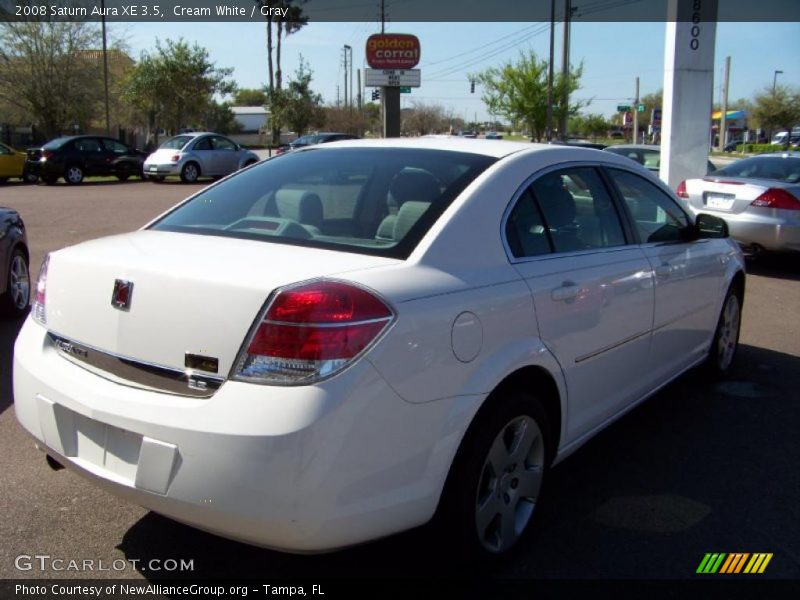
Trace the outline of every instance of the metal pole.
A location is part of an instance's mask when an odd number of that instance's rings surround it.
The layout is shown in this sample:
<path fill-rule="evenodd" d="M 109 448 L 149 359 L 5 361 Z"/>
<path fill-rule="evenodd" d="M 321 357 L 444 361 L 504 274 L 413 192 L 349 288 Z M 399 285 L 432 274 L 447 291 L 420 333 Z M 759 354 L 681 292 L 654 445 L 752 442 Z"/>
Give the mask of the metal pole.
<path fill-rule="evenodd" d="M 559 137 L 563 140 L 567 139 L 568 114 L 569 100 L 569 56 L 570 34 L 571 6 L 571 0 L 565 0 L 565 13 L 564 17 L 562 59 L 562 75 L 564 87 L 562 101 L 562 111 L 561 120 L 559 128 Z"/>
<path fill-rule="evenodd" d="M 776 85 L 777 77 L 779 74 L 783 74 L 783 70 L 775 70 L 774 73 L 772 91 L 773 95 L 775 94 L 776 90 Z"/>
<path fill-rule="evenodd" d="M 549 53 L 548 76 L 548 93 L 546 119 L 546 139 L 549 143 L 553 137 L 553 92 L 554 68 L 554 46 L 555 8 L 555 0 L 551 0 L 550 25 L 550 38 Z"/>
<path fill-rule="evenodd" d="M 355 88 L 353 86 L 353 69 L 352 50 L 352 46 L 347 46 L 348 51 L 349 55 L 350 83 L 350 102 L 348 106 L 352 111 L 353 105 L 353 92 Z"/>
<path fill-rule="evenodd" d="M 639 85 L 640 81 L 638 76 L 635 79 L 635 96 L 633 110 L 633 139 L 635 144 L 639 144 L 638 135 L 639 137 L 638 118 L 639 90 Z"/>
<path fill-rule="evenodd" d="M 344 107 L 348 107 L 348 61 L 347 50 L 348 46 L 344 45 L 343 53 L 344 65 Z"/>
<path fill-rule="evenodd" d="M 362 95 L 361 91 L 362 87 L 361 82 L 361 69 L 357 69 L 357 84 L 358 88 L 357 97 L 357 107 L 360 112 L 362 108 Z"/>
<path fill-rule="evenodd" d="M 726 122 L 727 116 L 729 82 L 731 56 L 727 56 L 725 62 L 722 89 L 722 96 L 719 131 L 719 140 L 718 149 L 722 152 L 727 142 L 727 126 Z"/>
<path fill-rule="evenodd" d="M 104 0 L 101 0 L 102 24 L 102 47 L 103 57 L 104 79 L 104 94 L 105 106 L 106 128 L 106 134 L 110 136 L 110 119 L 109 98 L 108 75 L 107 46 L 106 21 L 104 6 Z"/>

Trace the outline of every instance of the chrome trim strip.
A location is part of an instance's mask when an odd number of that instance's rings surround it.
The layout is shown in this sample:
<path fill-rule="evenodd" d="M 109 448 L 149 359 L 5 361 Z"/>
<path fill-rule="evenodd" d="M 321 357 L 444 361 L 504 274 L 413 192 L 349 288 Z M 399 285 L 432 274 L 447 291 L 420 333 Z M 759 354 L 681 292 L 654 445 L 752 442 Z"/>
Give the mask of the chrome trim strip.
<path fill-rule="evenodd" d="M 649 330 L 636 334 L 595 351 L 575 358 L 575 363 L 579 363 L 621 346 L 625 344 L 650 334 L 652 330 Z"/>
<path fill-rule="evenodd" d="M 267 323 L 275 325 L 304 328 L 335 328 L 347 326 L 362 325 L 391 321 L 394 316 L 389 316 L 353 322 L 331 323 L 304 323 L 288 322 L 265 319 L 259 323 Z"/>
<path fill-rule="evenodd" d="M 177 395 L 199 398 L 209 398 L 225 383 L 225 378 L 200 374 L 190 369 L 177 369 L 107 352 L 86 344 L 76 342 L 52 332 L 47 333 L 49 340 L 59 355 L 73 363 L 101 376 L 105 373 L 123 381 L 107 378 L 112 381 L 140 388 Z"/>

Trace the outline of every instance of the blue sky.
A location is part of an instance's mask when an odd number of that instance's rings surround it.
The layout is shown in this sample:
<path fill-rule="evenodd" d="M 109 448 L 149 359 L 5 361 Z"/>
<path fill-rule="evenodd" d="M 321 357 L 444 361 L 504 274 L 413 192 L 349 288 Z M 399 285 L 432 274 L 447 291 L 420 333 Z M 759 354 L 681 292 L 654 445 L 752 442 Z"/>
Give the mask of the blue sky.
<path fill-rule="evenodd" d="M 486 120 L 489 116 L 481 99 L 480 88 L 470 95 L 467 76 L 471 73 L 515 59 L 521 51 L 530 49 L 545 58 L 549 50 L 549 23 L 393 23 L 389 22 L 387 32 L 412 33 L 420 37 L 422 52 L 422 86 L 403 96 L 404 106 L 414 100 L 440 104 L 456 116 Z M 584 62 L 584 74 L 576 97 L 593 101 L 584 111 L 612 115 L 618 103 L 631 99 L 634 94 L 634 78 L 639 75 L 641 95 L 662 88 L 665 35 L 665 23 L 575 23 L 572 27 L 571 63 Z M 775 69 L 783 71 L 778 77 L 779 83 L 800 87 L 800 23 L 724 23 L 717 24 L 715 58 L 715 100 L 719 100 L 719 91 L 725 57 L 731 55 L 730 98 L 751 97 L 766 86 L 771 86 Z M 267 77 L 265 24 L 261 23 L 174 23 L 128 23 L 114 26 L 117 33 L 125 36 L 135 55 L 154 47 L 156 38 L 184 38 L 207 48 L 213 61 L 220 67 L 234 67 L 234 78 L 241 87 L 258 87 L 265 84 Z M 284 80 L 296 69 L 301 53 L 314 72 L 313 87 L 329 102 L 335 101 L 337 84 L 343 89 L 342 46 L 347 43 L 353 47 L 354 68 L 364 67 L 364 45 L 369 34 L 379 32 L 379 23 L 357 23 L 313 23 L 288 38 L 283 49 Z M 556 26 L 556 68 L 560 67 L 561 25 Z"/>

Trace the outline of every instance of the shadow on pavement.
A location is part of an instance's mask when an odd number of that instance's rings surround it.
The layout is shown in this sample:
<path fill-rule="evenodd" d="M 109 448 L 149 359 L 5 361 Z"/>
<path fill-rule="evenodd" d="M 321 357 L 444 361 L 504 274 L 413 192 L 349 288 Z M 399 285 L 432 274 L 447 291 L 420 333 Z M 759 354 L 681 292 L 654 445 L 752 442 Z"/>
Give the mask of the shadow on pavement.
<path fill-rule="evenodd" d="M 4 411 L 13 403 L 12 382 L 12 360 L 14 343 L 19 332 L 26 317 L 22 317 L 14 320 L 0 319 L 0 414 Z"/>
<path fill-rule="evenodd" d="M 710 382 L 698 371 L 688 373 L 605 430 L 551 472 L 537 509 L 535 529 L 509 561 L 469 572 L 471 576 L 541 578 L 691 578 L 706 551 L 776 552 L 768 571 L 771 577 L 800 577 L 800 539 L 790 531 L 800 519 L 800 451 L 796 429 L 800 419 L 800 358 L 743 344 L 739 350 L 735 371 L 726 382 Z M 359 547 L 325 555 L 295 556 L 252 547 L 207 534 L 150 512 L 127 531 L 119 547 L 129 559 L 177 558 L 194 559 L 194 571 L 171 576 L 254 578 L 309 577 L 332 578 L 463 576 L 465 571 L 434 549 L 428 529 L 419 529 Z M 157 579 L 165 575 L 142 572 L 143 577 Z"/>
<path fill-rule="evenodd" d="M 800 254 L 794 253 L 765 253 L 747 258 L 746 267 L 747 273 L 750 274 L 773 278 L 796 281 L 800 281 Z"/>

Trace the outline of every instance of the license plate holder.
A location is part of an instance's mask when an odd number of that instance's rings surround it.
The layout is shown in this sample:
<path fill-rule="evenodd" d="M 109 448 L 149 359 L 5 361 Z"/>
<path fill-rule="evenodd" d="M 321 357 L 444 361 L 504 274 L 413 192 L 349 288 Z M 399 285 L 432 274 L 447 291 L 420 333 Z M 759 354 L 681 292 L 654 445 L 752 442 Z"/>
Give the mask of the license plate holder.
<path fill-rule="evenodd" d="M 708 194 L 706 197 L 706 207 L 721 210 L 731 210 L 735 200 L 735 196 L 728 194 Z"/>

